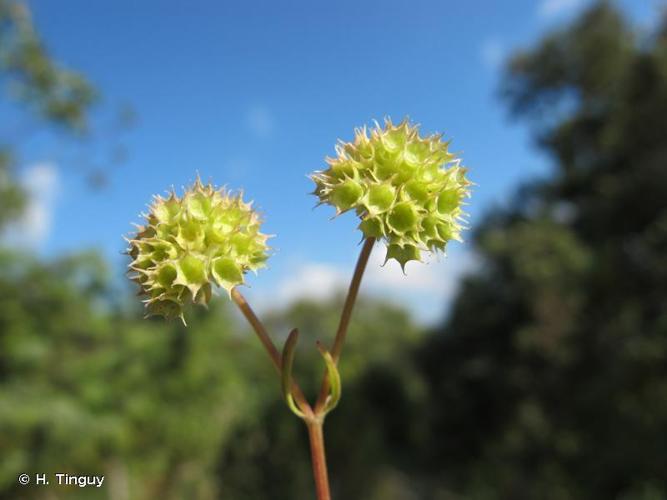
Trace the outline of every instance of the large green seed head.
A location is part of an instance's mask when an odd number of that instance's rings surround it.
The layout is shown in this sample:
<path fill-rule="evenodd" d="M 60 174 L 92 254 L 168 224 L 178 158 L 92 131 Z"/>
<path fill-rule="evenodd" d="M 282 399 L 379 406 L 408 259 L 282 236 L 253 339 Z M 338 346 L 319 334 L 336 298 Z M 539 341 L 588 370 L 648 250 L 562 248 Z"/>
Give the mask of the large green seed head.
<path fill-rule="evenodd" d="M 373 237 L 383 239 L 387 245 L 387 259 L 395 258 L 404 267 L 409 260 L 420 260 L 422 251 L 444 251 L 447 243 L 453 239 L 459 240 L 463 225 L 463 200 L 468 197 L 471 183 L 466 177 L 466 170 L 455 155 L 448 151 L 448 142 L 443 142 L 440 135 L 420 137 L 418 127 L 405 120 L 395 126 L 387 119 L 383 128 L 378 123 L 369 133 L 366 127 L 356 130 L 354 143 L 340 142 L 336 147 L 337 158 L 327 158 L 328 169 L 314 173 L 311 177 L 316 185 L 314 193 L 321 201 L 334 206 L 338 214 L 354 209 L 361 220 L 359 227 L 365 238 Z"/>
<path fill-rule="evenodd" d="M 146 305 L 147 315 L 161 315 L 168 318 L 183 317 L 184 307 L 190 303 L 207 305 L 211 298 L 213 286 L 221 287 L 228 291 L 244 282 L 244 274 L 248 271 L 256 271 L 263 266 L 268 257 L 267 235 L 260 233 L 261 220 L 249 203 L 244 203 L 241 194 L 235 195 L 209 185 L 204 185 L 198 180 L 180 197 L 172 192 L 168 198 L 156 196 L 147 215 L 145 223 L 129 241 L 128 253 L 132 260 L 129 266 L 130 278 L 138 284 Z"/>

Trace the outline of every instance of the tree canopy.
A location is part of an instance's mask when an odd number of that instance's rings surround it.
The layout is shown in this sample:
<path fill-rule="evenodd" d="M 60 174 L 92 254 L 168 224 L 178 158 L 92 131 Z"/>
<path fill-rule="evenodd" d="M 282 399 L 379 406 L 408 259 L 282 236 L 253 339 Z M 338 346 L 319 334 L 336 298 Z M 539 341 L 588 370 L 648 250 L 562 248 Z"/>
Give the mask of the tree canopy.
<path fill-rule="evenodd" d="M 432 452 L 459 491 L 492 498 L 662 498 L 667 492 L 667 455 L 661 438 L 667 429 L 667 258 L 667 41 L 664 24 L 654 36 L 640 38 L 620 13 L 608 3 L 598 3 L 572 25 L 546 37 L 538 46 L 514 56 L 508 66 L 502 93 L 515 116 L 532 124 L 538 145 L 553 158 L 554 174 L 520 189 L 512 206 L 494 209 L 477 232 L 476 243 L 483 260 L 482 270 L 467 279 L 448 322 L 419 355 L 434 396 L 440 400 L 430 419 L 431 432 L 443 437 Z"/>

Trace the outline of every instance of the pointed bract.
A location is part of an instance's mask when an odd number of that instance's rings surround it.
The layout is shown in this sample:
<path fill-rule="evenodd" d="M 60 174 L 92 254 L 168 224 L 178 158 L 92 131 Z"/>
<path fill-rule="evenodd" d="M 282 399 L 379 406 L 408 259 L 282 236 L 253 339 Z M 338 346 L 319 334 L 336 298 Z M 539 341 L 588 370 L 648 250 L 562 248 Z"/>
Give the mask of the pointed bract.
<path fill-rule="evenodd" d="M 133 237 L 128 238 L 129 246 L 127 253 L 132 259 L 128 274 L 140 287 L 139 295 L 144 299 L 147 315 L 158 315 L 170 318 L 183 318 L 184 307 L 190 303 L 207 306 L 212 297 L 212 284 L 231 292 L 232 288 L 244 283 L 244 276 L 247 271 L 255 272 L 264 265 L 268 257 L 267 235 L 260 233 L 261 219 L 251 207 L 251 203 L 244 203 L 241 194 L 230 194 L 224 189 L 217 189 L 211 184 L 204 185 L 199 178 L 180 198 L 172 191 L 166 199 L 155 195 L 144 225 L 136 226 L 137 230 Z"/>
<path fill-rule="evenodd" d="M 409 123 L 407 119 L 395 126 L 388 118 L 383 129 L 377 122 L 370 132 L 364 127 L 355 129 L 355 140 L 350 143 L 339 142 L 335 148 L 338 157 L 325 159 L 329 167 L 310 176 L 316 186 L 313 194 L 319 198 L 319 204 L 327 203 L 335 207 L 336 215 L 353 209 L 361 219 L 359 227 L 365 237 L 383 239 L 388 246 L 387 259 L 396 259 L 403 268 L 408 261 L 420 259 L 421 251 L 433 252 L 444 251 L 446 244 L 453 239 L 459 240 L 465 214 L 462 208 L 463 200 L 470 196 L 469 188 L 472 183 L 466 178 L 466 170 L 455 155 L 449 152 L 449 141 L 443 141 L 441 135 L 435 134 L 424 138 L 420 137 L 417 125 Z"/>

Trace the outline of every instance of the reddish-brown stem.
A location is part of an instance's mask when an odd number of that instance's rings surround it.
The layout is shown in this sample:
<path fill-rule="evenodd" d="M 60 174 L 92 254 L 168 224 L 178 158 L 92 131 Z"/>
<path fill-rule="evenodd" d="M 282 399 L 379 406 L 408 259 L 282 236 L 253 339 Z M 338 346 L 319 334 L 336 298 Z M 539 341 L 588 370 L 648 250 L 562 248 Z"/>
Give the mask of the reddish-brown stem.
<path fill-rule="evenodd" d="M 328 378 L 325 374 L 317 402 L 314 409 L 310 406 L 298 385 L 293 383 L 292 392 L 297 404 L 305 415 L 304 420 L 307 426 L 310 444 L 312 464 L 317 496 L 317 500 L 331 500 L 326 460 L 323 431 L 324 410 L 330 387 Z M 330 352 L 334 362 L 337 363 L 340 357 L 347 333 L 353 309 L 357 298 L 363 275 L 376 238 L 367 238 L 364 243 L 358 259 L 341 315 L 333 346 Z M 235 287 L 230 295 L 253 328 L 269 355 L 277 371 L 282 373 L 282 357 L 271 340 L 266 329 L 240 292 Z"/>
<path fill-rule="evenodd" d="M 274 366 L 280 375 L 282 372 L 282 358 L 279 352 L 273 343 L 265 327 L 256 315 L 244 297 L 237 288 L 233 288 L 231 292 L 231 297 L 252 327 L 265 349 L 269 355 Z M 300 409 L 308 416 L 312 416 L 313 412 L 302 391 L 295 381 L 292 384 L 292 392 L 295 400 Z"/>
<path fill-rule="evenodd" d="M 317 496 L 317 500 L 331 500 L 329 485 L 323 433 L 323 423 L 322 419 L 315 418 L 305 420 L 309 435 L 313 472 Z"/>
<path fill-rule="evenodd" d="M 376 240 L 372 237 L 366 239 L 359 256 L 357 262 L 344 305 L 333 346 L 330 352 L 335 364 L 339 360 L 346 337 L 352 313 L 357 297 L 364 272 L 374 244 Z M 315 414 L 319 415 L 325 405 L 329 390 L 329 384 L 328 377 L 325 375 L 315 407 Z"/>

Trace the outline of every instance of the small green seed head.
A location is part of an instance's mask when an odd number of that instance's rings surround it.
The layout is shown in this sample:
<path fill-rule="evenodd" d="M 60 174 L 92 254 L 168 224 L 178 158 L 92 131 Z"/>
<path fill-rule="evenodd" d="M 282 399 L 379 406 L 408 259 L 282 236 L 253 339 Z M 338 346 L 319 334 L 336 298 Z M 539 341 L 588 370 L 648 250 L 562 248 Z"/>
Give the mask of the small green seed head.
<path fill-rule="evenodd" d="M 242 194 L 231 194 L 210 184 L 204 186 L 199 179 L 179 197 L 173 192 L 166 198 L 156 196 L 145 219 L 145 224 L 138 227 L 136 234 L 128 240 L 129 246 L 127 253 L 132 260 L 129 266 L 130 278 L 140 286 L 139 296 L 144 297 L 147 315 L 160 315 L 168 318 L 183 317 L 184 307 L 190 303 L 207 305 L 211 298 L 214 285 L 230 292 L 233 287 L 244 283 L 244 275 L 249 270 L 255 272 L 264 265 L 268 257 L 267 235 L 260 233 L 261 219 L 251 207 L 251 203 L 243 203 Z"/>
<path fill-rule="evenodd" d="M 421 138 L 417 127 L 406 120 L 395 126 L 388 118 L 383 129 L 378 123 L 369 133 L 366 127 L 356 129 L 354 142 L 348 143 L 340 142 L 336 147 L 337 158 L 326 158 L 329 168 L 314 173 L 311 177 L 316 186 L 314 194 L 319 197 L 320 203 L 334 205 L 337 215 L 353 209 L 361 220 L 359 227 L 365 238 L 373 237 L 384 240 L 387 245 L 387 260 L 394 258 L 403 268 L 409 260 L 421 260 L 421 251 L 444 251 L 447 243 L 452 239 L 459 240 L 465 215 L 463 211 L 464 199 L 470 196 L 469 187 L 472 183 L 466 177 L 467 170 L 460 164 L 460 159 L 448 151 L 449 142 L 442 142 L 440 134 Z"/>

